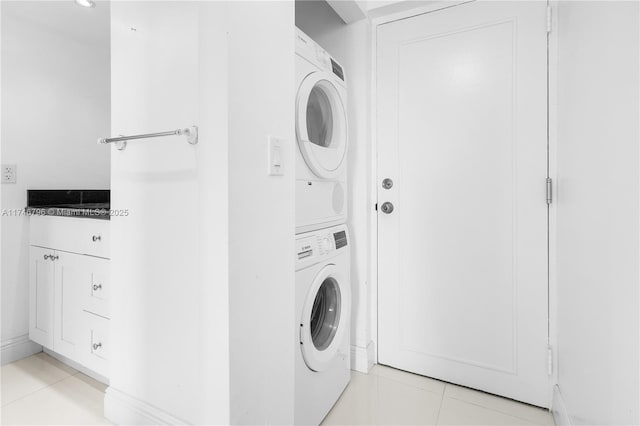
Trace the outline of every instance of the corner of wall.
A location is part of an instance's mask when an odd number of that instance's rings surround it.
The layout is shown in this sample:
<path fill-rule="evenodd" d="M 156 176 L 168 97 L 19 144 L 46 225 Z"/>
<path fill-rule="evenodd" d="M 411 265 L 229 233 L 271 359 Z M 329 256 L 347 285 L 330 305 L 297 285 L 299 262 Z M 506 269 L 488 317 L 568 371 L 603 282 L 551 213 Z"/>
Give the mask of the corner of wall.
<path fill-rule="evenodd" d="M 558 385 L 555 385 L 553 391 L 552 413 L 556 426 L 572 426 L 571 418 L 567 410 L 566 405 L 563 398 Z"/>
<path fill-rule="evenodd" d="M 351 345 L 351 369 L 365 374 L 368 374 L 374 364 L 374 342 L 370 341 L 365 348 L 363 347 L 355 345 Z"/>
<path fill-rule="evenodd" d="M 42 346 L 39 345 L 29 340 L 28 333 L 20 336 L 2 341 L 0 345 L 0 363 L 3 365 L 22 359 L 42 351 Z"/>

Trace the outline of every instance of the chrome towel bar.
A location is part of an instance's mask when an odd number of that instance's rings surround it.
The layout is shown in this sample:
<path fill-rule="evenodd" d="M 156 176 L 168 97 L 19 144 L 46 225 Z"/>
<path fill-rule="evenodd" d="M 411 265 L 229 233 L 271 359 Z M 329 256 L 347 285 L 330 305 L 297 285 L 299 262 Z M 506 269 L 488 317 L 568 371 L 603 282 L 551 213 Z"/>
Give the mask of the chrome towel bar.
<path fill-rule="evenodd" d="M 122 136 L 110 138 L 101 138 L 97 141 L 100 144 L 117 143 L 117 150 L 124 150 L 129 140 L 141 139 L 158 137 L 169 136 L 182 135 L 187 137 L 187 143 L 194 145 L 198 143 L 198 126 L 191 126 L 191 127 L 162 132 L 145 134 L 126 136 Z"/>

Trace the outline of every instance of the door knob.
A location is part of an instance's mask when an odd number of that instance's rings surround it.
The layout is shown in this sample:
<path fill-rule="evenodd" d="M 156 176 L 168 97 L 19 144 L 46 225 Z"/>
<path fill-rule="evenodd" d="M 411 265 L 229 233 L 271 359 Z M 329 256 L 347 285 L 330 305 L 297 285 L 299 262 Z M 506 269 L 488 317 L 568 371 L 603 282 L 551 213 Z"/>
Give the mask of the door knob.
<path fill-rule="evenodd" d="M 382 182 L 382 187 L 387 190 L 392 188 L 394 183 L 392 179 L 388 178 L 385 178 Z"/>
<path fill-rule="evenodd" d="M 394 207 L 392 203 L 390 202 L 384 202 L 381 207 L 381 211 L 386 214 L 389 214 L 393 212 L 394 211 Z"/>

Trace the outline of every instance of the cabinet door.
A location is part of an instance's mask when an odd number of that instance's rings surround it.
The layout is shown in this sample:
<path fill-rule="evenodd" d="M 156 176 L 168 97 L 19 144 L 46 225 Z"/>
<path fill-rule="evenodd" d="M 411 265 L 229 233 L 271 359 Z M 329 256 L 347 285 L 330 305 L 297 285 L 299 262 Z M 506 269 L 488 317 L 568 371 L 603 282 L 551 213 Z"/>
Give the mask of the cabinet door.
<path fill-rule="evenodd" d="M 55 257 L 55 273 L 53 307 L 54 323 L 53 350 L 73 360 L 77 355 L 78 341 L 81 333 L 80 326 L 82 319 L 81 290 L 89 286 L 92 278 L 92 273 L 89 262 L 85 261 L 86 256 L 57 251 Z"/>
<path fill-rule="evenodd" d="M 29 269 L 30 311 L 29 332 L 29 336 L 31 340 L 50 349 L 53 348 L 53 330 L 54 318 L 53 314 L 54 278 L 54 273 L 55 255 L 54 250 L 30 246 Z"/>

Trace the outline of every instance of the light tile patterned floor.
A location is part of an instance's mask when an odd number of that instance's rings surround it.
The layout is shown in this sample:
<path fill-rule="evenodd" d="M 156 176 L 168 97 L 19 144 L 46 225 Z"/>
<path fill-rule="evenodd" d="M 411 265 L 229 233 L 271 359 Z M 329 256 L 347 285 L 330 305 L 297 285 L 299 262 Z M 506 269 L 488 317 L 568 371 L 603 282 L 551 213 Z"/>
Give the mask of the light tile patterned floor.
<path fill-rule="evenodd" d="M 416 375 L 377 364 L 368 375 L 353 372 L 350 384 L 325 420 L 323 425 L 507 425 L 554 425 L 553 418 L 549 411 L 496 396 Z"/>
<path fill-rule="evenodd" d="M 110 424 L 103 416 L 103 405 L 105 385 L 92 379 L 65 365 L 44 353 L 41 353 L 4 366 L 1 371 L 1 425 L 8 425 L 87 425 Z"/>
<path fill-rule="evenodd" d="M 353 372 L 351 383 L 325 420 L 325 425 L 512 425 L 554 425 L 552 417 L 548 411 L 502 398 L 382 366 L 375 366 L 369 375 Z M 2 367 L 1 387 L 2 413 L 2 425 L 34 424 L 83 425 L 110 424 L 103 416 L 104 385 L 61 363 L 45 354 L 41 353 Z"/>

